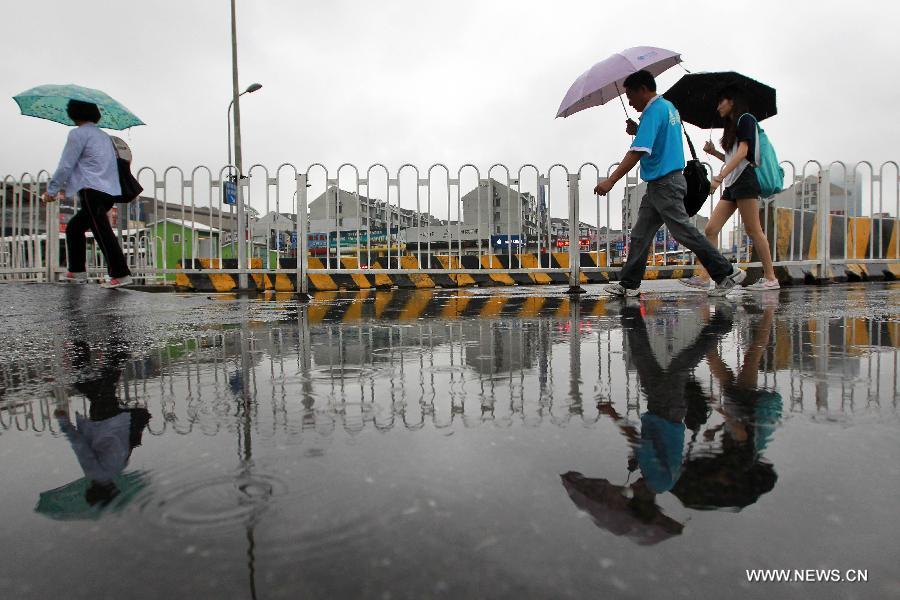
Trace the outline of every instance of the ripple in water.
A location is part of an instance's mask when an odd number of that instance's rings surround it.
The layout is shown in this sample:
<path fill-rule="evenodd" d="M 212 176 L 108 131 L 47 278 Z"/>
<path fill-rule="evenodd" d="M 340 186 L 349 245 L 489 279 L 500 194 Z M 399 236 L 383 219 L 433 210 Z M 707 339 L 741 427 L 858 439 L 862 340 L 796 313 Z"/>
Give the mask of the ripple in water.
<path fill-rule="evenodd" d="M 159 489 L 142 503 L 140 510 L 164 526 L 179 528 L 230 529 L 255 521 L 268 507 L 272 498 L 285 494 L 288 486 L 281 480 L 268 474 L 239 472 L 233 475 L 226 475 L 186 482 L 177 482 Z"/>

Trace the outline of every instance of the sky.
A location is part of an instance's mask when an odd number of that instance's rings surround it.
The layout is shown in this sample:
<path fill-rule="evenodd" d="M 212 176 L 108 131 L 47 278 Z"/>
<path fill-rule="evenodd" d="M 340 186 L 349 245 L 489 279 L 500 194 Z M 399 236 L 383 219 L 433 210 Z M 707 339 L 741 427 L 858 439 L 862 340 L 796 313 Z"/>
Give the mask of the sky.
<path fill-rule="evenodd" d="M 897 143 L 900 138 L 900 85 L 897 36 L 900 7 L 890 3 L 830 1 L 684 2 L 645 0 L 641 2 L 457 0 L 453 2 L 237 0 L 240 87 L 259 81 L 264 88 L 241 98 L 244 165 L 260 163 L 272 169 L 287 161 L 301 168 L 319 162 L 332 169 L 348 161 L 363 169 L 380 162 L 393 171 L 408 162 L 422 169 L 439 162 L 455 170 L 465 163 L 549 166 L 558 162 L 573 168 L 590 161 L 605 166 L 620 159 L 631 140 L 624 132 L 625 113 L 617 101 L 563 119 L 554 118 L 562 97 L 576 77 L 595 63 L 624 48 L 646 45 L 678 50 L 690 71 L 737 70 L 777 88 L 779 114 L 763 122 L 780 158 L 801 164 L 809 160 L 881 163 L 898 157 Z M 227 0 L 151 0 L 132 2 L 38 0 L 4 4 L 0 70 L 0 175 L 54 169 L 65 140 L 66 126 L 21 116 L 11 96 L 43 83 L 74 83 L 107 91 L 148 124 L 125 132 L 138 166 L 221 167 L 227 160 L 227 109 L 231 96 L 230 10 Z M 658 77 L 660 92 L 668 88 L 686 71 L 677 66 Z M 698 149 L 711 133 L 690 128 Z"/>

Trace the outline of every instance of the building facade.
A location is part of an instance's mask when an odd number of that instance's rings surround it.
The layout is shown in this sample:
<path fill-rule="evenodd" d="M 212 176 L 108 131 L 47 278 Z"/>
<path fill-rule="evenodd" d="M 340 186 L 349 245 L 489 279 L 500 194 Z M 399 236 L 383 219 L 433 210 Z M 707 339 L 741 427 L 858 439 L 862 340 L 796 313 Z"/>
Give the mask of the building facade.
<path fill-rule="evenodd" d="M 486 240 L 495 235 L 521 236 L 523 240 L 536 240 L 539 233 L 539 213 L 535 197 L 529 193 L 516 191 L 492 179 L 488 180 L 466 194 L 461 199 L 463 210 L 463 221 L 466 229 L 475 229 L 479 237 Z"/>

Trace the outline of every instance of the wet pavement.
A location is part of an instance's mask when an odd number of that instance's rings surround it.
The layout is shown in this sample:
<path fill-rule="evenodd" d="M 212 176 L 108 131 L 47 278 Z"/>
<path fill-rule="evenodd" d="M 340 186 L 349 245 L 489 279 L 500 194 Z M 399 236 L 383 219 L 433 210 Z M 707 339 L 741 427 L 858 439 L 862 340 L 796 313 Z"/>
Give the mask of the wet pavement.
<path fill-rule="evenodd" d="M 82 286 L 0 285 L 0 470 L 0 536 L 5 551 L 0 586 L 8 598 L 601 598 L 877 598 L 900 597 L 898 497 L 900 493 L 900 368 L 900 284 L 880 283 L 795 288 L 712 300 L 668 282 L 648 282 L 640 300 L 606 299 L 595 286 L 574 302 L 555 287 L 317 294 L 307 306 L 284 294 L 258 297 L 155 294 Z M 749 569 L 862 570 L 865 582 L 747 582 Z"/>

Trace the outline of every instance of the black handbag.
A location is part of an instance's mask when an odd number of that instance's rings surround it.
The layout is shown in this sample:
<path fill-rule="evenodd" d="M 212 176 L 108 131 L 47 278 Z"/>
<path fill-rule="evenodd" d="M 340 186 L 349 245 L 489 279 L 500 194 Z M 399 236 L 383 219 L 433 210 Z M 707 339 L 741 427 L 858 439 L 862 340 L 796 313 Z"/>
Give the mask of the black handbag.
<path fill-rule="evenodd" d="M 705 165 L 698 160 L 693 144 L 682 122 L 684 134 L 687 140 L 692 158 L 687 161 L 683 173 L 687 183 L 687 190 L 684 199 L 684 204 L 688 216 L 693 216 L 698 213 L 710 194 L 710 181 Z"/>
<path fill-rule="evenodd" d="M 130 168 L 130 163 L 124 159 L 117 157 L 117 165 L 121 191 L 121 195 L 117 197 L 116 202 L 121 203 L 127 203 L 132 201 L 138 197 L 144 189 L 132 174 Z"/>
<path fill-rule="evenodd" d="M 131 152 L 124 140 L 110 136 L 111 141 L 113 145 L 116 158 L 118 175 L 120 184 L 121 194 L 115 198 L 117 203 L 129 203 L 138 197 L 144 189 L 133 175 L 130 168 L 131 160 Z"/>

